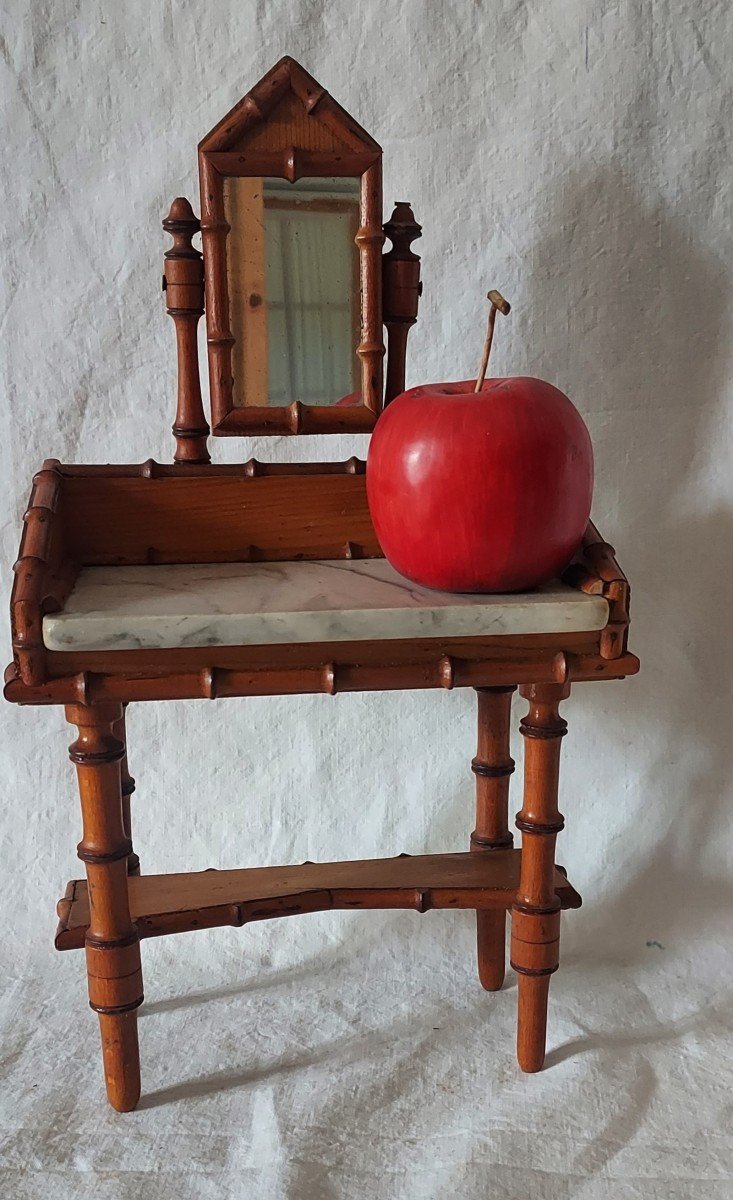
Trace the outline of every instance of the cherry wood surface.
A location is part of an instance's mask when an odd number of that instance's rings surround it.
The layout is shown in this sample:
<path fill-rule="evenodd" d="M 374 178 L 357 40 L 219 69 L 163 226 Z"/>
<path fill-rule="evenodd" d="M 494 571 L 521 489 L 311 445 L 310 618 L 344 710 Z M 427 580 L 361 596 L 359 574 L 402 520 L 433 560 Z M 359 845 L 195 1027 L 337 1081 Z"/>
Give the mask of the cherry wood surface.
<path fill-rule="evenodd" d="M 134 877 L 128 879 L 130 915 L 141 938 L 222 925 L 240 925 L 252 921 L 325 910 L 390 908 L 424 910 L 448 908 L 500 910 L 503 919 L 515 896 L 520 876 L 520 851 L 508 850 L 481 857 L 468 853 L 416 856 L 403 855 L 386 859 L 269 867 Z M 72 881 L 58 907 L 60 922 L 55 943 L 58 950 L 82 947 L 90 917 L 88 888 L 85 880 Z M 552 877 L 563 908 L 579 908 L 581 898 L 558 869 Z"/>

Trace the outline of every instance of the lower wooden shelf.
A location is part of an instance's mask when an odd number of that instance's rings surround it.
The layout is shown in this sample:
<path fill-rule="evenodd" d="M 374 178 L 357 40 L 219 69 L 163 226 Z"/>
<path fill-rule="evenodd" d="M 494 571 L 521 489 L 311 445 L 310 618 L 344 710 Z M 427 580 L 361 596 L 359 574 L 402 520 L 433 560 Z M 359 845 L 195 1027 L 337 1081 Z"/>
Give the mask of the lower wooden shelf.
<path fill-rule="evenodd" d="M 128 884 L 131 915 L 142 938 L 228 925 L 241 926 L 251 921 L 332 909 L 413 909 L 422 912 L 432 909 L 509 909 L 519 886 L 520 849 L 485 852 L 412 856 L 318 864 L 309 862 L 299 865 L 129 877 Z M 89 901 L 86 880 L 71 881 L 57 907 L 60 920 L 55 939 L 55 946 L 61 950 L 82 948 L 89 919 Z M 555 886 L 562 908 L 578 908 L 582 900 L 559 868 L 555 869 Z"/>

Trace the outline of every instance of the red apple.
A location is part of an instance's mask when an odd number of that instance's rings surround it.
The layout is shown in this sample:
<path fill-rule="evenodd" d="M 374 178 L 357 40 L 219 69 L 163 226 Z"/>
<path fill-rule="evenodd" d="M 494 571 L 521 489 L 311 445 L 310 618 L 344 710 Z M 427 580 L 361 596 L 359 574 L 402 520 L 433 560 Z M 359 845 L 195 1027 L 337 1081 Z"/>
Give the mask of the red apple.
<path fill-rule="evenodd" d="M 487 380 L 479 392 L 474 392 L 474 381 L 434 384 L 413 388 L 394 399 L 378 419 L 367 456 L 367 494 L 375 530 L 388 561 L 402 574 L 423 586 L 455 592 L 507 592 L 530 589 L 557 576 L 569 562 L 580 543 L 589 517 L 593 482 L 592 446 L 586 426 L 568 397 L 546 381 L 528 377 Z"/>

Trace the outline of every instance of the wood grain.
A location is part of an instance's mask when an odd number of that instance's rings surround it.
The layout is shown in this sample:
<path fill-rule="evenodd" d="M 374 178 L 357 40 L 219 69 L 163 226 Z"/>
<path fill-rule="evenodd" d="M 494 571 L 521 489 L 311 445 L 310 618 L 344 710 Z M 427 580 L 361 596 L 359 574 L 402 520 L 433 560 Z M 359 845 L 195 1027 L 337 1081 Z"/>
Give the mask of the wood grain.
<path fill-rule="evenodd" d="M 232 349 L 232 369 L 235 388 L 241 403 L 263 407 L 269 404 L 268 349 L 269 344 L 265 222 L 264 179 L 260 176 L 239 179 L 224 186 L 225 217 L 230 228 L 227 247 L 227 271 L 230 307 L 239 321 L 241 337 L 235 339 Z"/>
<path fill-rule="evenodd" d="M 70 757 L 76 766 L 83 818 L 83 836 L 78 848 L 79 857 L 85 862 L 87 875 L 88 921 L 84 933 L 90 1006 L 98 1013 L 107 1093 L 111 1105 L 120 1113 L 132 1110 L 140 1097 L 140 1078 L 136 1012 L 143 999 L 139 936 L 131 920 L 127 886 L 128 859 L 133 849 L 123 823 L 120 764 L 126 747 L 112 732 L 123 716 L 120 704 L 94 706 L 70 705 L 66 711 L 67 719 L 77 727 L 78 736 L 70 748 Z"/>
<path fill-rule="evenodd" d="M 211 471 L 202 474 L 148 479 L 134 476 L 71 476 L 65 482 L 65 522 L 74 559 L 86 565 L 107 564 L 262 561 L 342 557 L 349 542 L 354 557 L 382 557 L 368 511 L 364 475 L 354 474 L 228 475 Z"/>
<path fill-rule="evenodd" d="M 514 899 L 519 880 L 519 851 L 499 851 L 487 857 L 464 853 L 325 863 L 135 877 L 128 880 L 130 913 L 141 938 L 220 925 L 241 925 L 250 921 L 331 909 L 407 908 L 422 912 L 441 908 L 500 909 L 505 912 Z M 56 939 L 57 949 L 79 948 L 89 919 L 88 893 L 85 881 L 73 881 L 57 909 L 61 921 Z M 563 907 L 579 907 L 581 899 L 559 870 L 554 878 Z"/>

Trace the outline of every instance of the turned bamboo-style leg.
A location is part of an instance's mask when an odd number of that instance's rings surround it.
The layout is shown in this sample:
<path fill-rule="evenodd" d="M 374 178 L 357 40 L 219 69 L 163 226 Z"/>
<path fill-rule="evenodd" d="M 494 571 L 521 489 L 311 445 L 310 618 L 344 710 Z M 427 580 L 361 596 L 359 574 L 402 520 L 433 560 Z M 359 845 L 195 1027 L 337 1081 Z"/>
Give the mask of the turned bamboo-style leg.
<path fill-rule="evenodd" d="M 127 749 L 126 718 L 126 711 L 127 705 L 123 704 L 121 717 L 112 725 L 112 733 L 123 743 L 124 751 L 120 764 L 123 826 L 125 835 L 132 841 L 131 797 L 135 790 L 135 781 L 129 771 Z M 132 849 L 127 860 L 128 875 L 140 876 L 140 862 L 137 854 Z"/>
<path fill-rule="evenodd" d="M 141 1093 L 136 1010 L 143 1000 L 139 937 L 130 917 L 127 881 L 128 861 L 132 848 L 123 824 L 120 763 L 124 755 L 124 744 L 113 732 L 123 717 L 120 704 L 106 703 L 92 706 L 71 705 L 66 708 L 67 719 L 77 727 L 78 736 L 69 749 L 77 770 L 83 821 L 83 838 L 77 850 L 87 869 L 90 917 L 85 943 L 90 1006 L 98 1013 L 107 1093 L 111 1105 L 120 1112 L 133 1110 Z"/>
<path fill-rule="evenodd" d="M 476 827 L 471 836 L 471 851 L 488 852 L 513 847 L 513 837 L 508 826 L 509 778 L 515 767 L 510 754 L 510 717 L 513 686 L 477 688 L 478 706 L 478 739 L 477 754 L 471 765 L 476 778 Z M 477 910 L 477 946 L 479 979 L 484 988 L 491 991 L 500 990 L 504 979 L 506 911 Z"/>
<path fill-rule="evenodd" d="M 518 974 L 518 1010 L 517 1055 L 520 1067 L 527 1072 L 539 1071 L 544 1063 L 549 980 L 559 964 L 560 905 L 553 885 L 556 836 L 565 823 L 557 807 L 560 745 L 568 725 L 558 714 L 559 703 L 569 695 L 570 684 L 536 684 L 520 688 L 520 693 L 529 703 L 529 711 L 519 727 L 525 739 L 524 794 L 522 808 L 515 821 L 522 834 L 520 883 L 512 910 L 511 965 Z"/>

